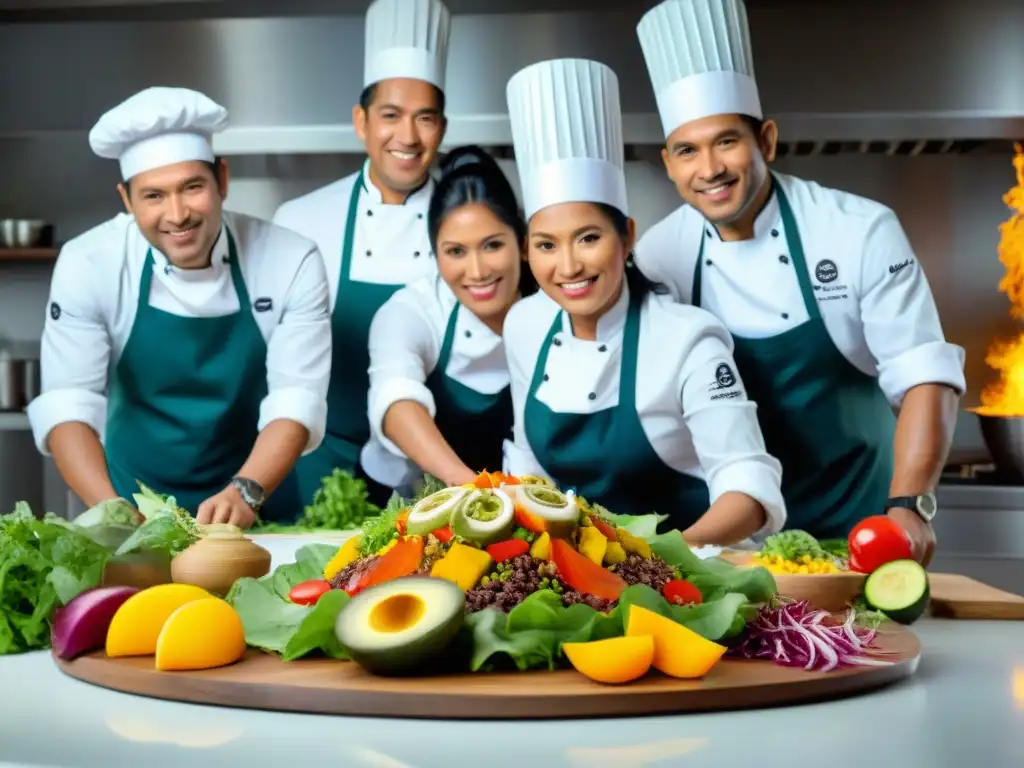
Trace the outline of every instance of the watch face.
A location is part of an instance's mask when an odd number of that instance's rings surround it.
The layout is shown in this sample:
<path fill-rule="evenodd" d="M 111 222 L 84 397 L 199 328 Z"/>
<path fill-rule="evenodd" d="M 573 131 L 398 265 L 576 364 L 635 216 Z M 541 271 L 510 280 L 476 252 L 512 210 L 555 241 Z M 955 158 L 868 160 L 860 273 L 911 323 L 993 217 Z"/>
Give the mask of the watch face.
<path fill-rule="evenodd" d="M 936 498 L 931 494 L 927 494 L 918 497 L 918 508 L 921 513 L 927 517 L 933 517 L 937 508 Z"/>

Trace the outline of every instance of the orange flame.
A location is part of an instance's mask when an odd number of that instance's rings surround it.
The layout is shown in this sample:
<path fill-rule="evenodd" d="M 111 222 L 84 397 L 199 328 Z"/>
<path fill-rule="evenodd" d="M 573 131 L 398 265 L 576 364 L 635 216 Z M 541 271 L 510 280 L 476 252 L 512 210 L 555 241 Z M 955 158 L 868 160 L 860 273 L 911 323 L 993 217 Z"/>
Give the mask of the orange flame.
<path fill-rule="evenodd" d="M 1010 316 L 1017 319 L 1024 319 L 1024 147 L 1017 143 L 1013 162 L 1018 183 L 1004 195 L 1003 200 L 1014 213 L 1000 227 L 1001 236 L 998 248 L 999 259 L 1007 270 L 998 287 L 1011 301 Z M 999 374 L 998 378 L 985 387 L 981 394 L 981 405 L 975 412 L 985 415 L 1012 417 L 1024 417 L 1024 332 L 1014 338 L 993 341 L 986 355 L 986 364 Z"/>

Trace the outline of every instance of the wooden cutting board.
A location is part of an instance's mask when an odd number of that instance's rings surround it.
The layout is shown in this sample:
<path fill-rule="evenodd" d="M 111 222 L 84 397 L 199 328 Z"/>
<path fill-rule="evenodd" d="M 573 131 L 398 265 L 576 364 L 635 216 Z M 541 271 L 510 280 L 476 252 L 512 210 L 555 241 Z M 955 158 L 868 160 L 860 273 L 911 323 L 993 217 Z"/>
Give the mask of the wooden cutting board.
<path fill-rule="evenodd" d="M 959 619 L 994 620 L 1024 620 L 1024 597 L 1004 591 L 962 575 L 942 573 L 929 573 L 929 579 L 931 595 L 930 613 L 936 617 Z"/>
<path fill-rule="evenodd" d="M 876 688 L 913 675 L 918 666 L 921 651 L 918 639 L 910 630 L 888 623 L 880 629 L 878 648 L 892 664 L 885 666 L 862 666 L 822 673 L 784 667 L 769 661 L 721 661 L 701 680 L 677 680 L 652 670 L 645 678 L 618 686 L 597 684 L 573 670 L 461 674 L 400 678 L 375 677 L 353 663 L 319 659 L 286 662 L 252 649 L 241 662 L 223 668 L 193 672 L 156 672 L 152 657 L 110 659 L 101 651 L 70 661 L 55 660 L 60 669 L 73 678 L 113 690 L 162 699 L 242 708 L 340 715 L 460 719 L 557 719 L 600 716 L 629 716 L 763 707 L 835 698 Z"/>

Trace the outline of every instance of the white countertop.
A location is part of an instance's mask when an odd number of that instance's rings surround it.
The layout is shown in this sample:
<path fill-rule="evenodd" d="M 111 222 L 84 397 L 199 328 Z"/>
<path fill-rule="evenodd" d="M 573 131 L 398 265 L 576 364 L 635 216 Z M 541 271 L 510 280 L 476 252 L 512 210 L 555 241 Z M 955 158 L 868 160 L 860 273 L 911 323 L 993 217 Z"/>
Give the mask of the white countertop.
<path fill-rule="evenodd" d="M 927 620 L 913 626 L 923 643 L 922 661 L 916 676 L 891 687 L 842 700 L 767 710 L 607 720 L 492 722 L 425 721 L 335 717 L 207 707 L 144 698 L 94 687 L 62 675 L 45 652 L 0 659 L 0 760 L 27 766 L 107 767 L 119 764 L 155 768 L 166 766 L 343 766 L 347 768 L 457 768 L 462 765 L 485 765 L 489 768 L 656 768 L 669 766 L 867 768 L 873 765 L 924 768 L 1024 765 L 1024 623 Z"/>

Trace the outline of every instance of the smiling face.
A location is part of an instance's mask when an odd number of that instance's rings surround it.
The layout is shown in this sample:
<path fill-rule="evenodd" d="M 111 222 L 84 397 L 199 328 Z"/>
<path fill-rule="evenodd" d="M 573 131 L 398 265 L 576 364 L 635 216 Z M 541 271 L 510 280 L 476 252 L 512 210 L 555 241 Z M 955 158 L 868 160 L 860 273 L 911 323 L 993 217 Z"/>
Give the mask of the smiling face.
<path fill-rule="evenodd" d="M 628 219 L 628 231 L 624 238 L 617 230 L 608 215 L 593 203 L 562 203 L 538 211 L 530 220 L 528 238 L 528 256 L 531 269 L 541 288 L 571 315 L 578 336 L 581 326 L 596 326 L 596 320 L 615 303 L 621 292 L 626 259 L 633 246 L 636 226 Z"/>
<path fill-rule="evenodd" d="M 208 267 L 211 250 L 220 233 L 223 202 L 227 194 L 228 178 L 227 165 L 221 161 L 216 175 L 209 164 L 199 161 L 187 161 L 140 173 L 131 179 L 127 189 L 124 184 L 118 186 L 126 209 L 133 215 L 140 230 L 152 246 L 164 254 L 173 265 L 183 269 L 194 269 Z"/>
<path fill-rule="evenodd" d="M 756 214 L 755 203 L 765 190 L 768 176 L 768 163 L 774 160 L 778 135 L 776 125 L 770 120 L 765 121 L 759 133 L 740 115 L 722 115 L 708 117 L 685 124 L 670 135 L 661 153 L 667 172 L 685 201 L 702 213 L 707 220 L 718 226 L 728 227 Z"/>
<path fill-rule="evenodd" d="M 439 272 L 454 293 L 458 301 L 483 320 L 502 319 L 517 298 L 522 264 L 521 250 L 514 231 L 483 203 L 469 203 L 455 209 L 446 215 L 438 231 L 436 249 Z"/>
<path fill-rule="evenodd" d="M 433 85 L 422 80 L 400 78 L 382 81 L 374 86 L 372 99 L 365 109 L 359 105 L 353 108 L 353 119 L 355 131 L 364 144 L 371 163 L 371 178 L 381 191 L 387 204 L 400 204 L 407 195 L 422 186 L 444 136 L 446 123 L 443 116 L 439 93 Z"/>

